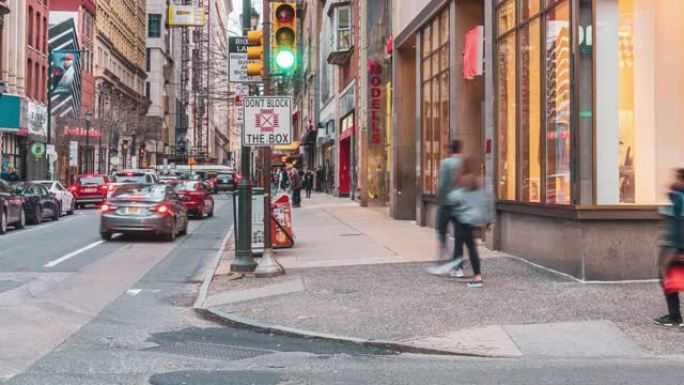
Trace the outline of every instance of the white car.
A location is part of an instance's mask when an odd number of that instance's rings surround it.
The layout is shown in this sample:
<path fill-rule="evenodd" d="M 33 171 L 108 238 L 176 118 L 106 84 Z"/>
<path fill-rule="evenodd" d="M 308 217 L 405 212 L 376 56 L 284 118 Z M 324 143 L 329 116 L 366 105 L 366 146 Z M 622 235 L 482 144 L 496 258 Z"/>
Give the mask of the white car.
<path fill-rule="evenodd" d="M 50 181 L 45 180 L 41 181 L 37 181 L 33 182 L 43 185 L 52 194 L 53 194 L 58 201 L 60 205 L 60 215 L 70 215 L 74 214 L 75 206 L 75 200 L 73 194 L 58 181 Z"/>

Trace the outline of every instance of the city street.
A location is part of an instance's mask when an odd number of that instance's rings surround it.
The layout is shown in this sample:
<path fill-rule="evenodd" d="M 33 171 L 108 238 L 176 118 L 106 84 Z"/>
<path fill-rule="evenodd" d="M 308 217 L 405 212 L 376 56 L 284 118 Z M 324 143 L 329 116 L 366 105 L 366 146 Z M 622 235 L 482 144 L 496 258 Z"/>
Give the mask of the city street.
<path fill-rule="evenodd" d="M 231 228 L 232 214 L 230 200 L 218 197 L 216 217 L 191 221 L 189 235 L 170 244 L 147 237 L 118 239 L 102 244 L 97 233 L 98 212 L 94 209 L 79 210 L 74 216 L 8 233 L 2 239 L 0 291 L 0 384 L 170 384 L 220 385 L 225 384 L 523 384 L 591 384 L 646 384 L 677 383 L 682 375 L 681 356 L 655 357 L 606 357 L 601 360 L 577 357 L 524 357 L 512 359 L 409 354 L 351 343 L 290 337 L 227 327 L 203 319 L 191 307 L 197 296 L 203 276 Z M 353 207 L 343 205 L 338 209 L 352 213 Z M 352 327 L 363 331 L 366 327 L 360 324 Z"/>

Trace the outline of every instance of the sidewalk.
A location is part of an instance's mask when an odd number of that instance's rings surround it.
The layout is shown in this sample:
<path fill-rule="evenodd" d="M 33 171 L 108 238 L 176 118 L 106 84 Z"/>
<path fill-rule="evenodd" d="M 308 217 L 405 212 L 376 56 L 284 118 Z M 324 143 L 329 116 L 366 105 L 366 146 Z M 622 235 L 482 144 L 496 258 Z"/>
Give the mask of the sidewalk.
<path fill-rule="evenodd" d="M 318 194 L 303 201 L 303 207 L 294 210 L 295 248 L 276 251 L 277 258 L 287 271 L 286 275 L 273 278 L 247 278 L 232 280 L 218 274 L 211 284 L 204 306 L 239 323 L 280 327 L 284 330 L 296 329 L 304 333 L 317 333 L 355 338 L 361 341 L 389 341 L 421 348 L 458 353 L 510 357 L 610 357 L 684 355 L 684 331 L 659 328 L 651 324 L 651 319 L 666 312 L 664 302 L 657 283 L 588 284 L 533 266 L 520 259 L 482 248 L 485 289 L 467 289 L 464 282 L 427 275 L 424 269 L 437 254 L 434 230 L 416 226 L 413 222 L 392 220 L 383 208 L 363 208 L 348 200 Z M 229 265 L 233 253 L 229 250 L 224 257 L 219 272 Z"/>

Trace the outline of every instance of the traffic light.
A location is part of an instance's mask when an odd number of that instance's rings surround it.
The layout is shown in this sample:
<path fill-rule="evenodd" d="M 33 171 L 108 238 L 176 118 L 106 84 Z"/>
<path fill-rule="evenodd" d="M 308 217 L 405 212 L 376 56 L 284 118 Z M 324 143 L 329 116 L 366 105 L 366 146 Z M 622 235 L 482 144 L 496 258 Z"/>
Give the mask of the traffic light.
<path fill-rule="evenodd" d="M 280 74 L 285 74 L 293 72 L 296 67 L 297 59 L 297 18 L 295 4 L 276 2 L 274 6 L 273 31 L 273 51 L 272 59 L 274 72 Z"/>
<path fill-rule="evenodd" d="M 248 31 L 247 36 L 249 45 L 247 48 L 247 59 L 248 57 L 247 72 L 247 76 L 263 76 L 264 62 L 264 49 L 263 51 L 264 38 L 262 29 L 255 31 Z"/>

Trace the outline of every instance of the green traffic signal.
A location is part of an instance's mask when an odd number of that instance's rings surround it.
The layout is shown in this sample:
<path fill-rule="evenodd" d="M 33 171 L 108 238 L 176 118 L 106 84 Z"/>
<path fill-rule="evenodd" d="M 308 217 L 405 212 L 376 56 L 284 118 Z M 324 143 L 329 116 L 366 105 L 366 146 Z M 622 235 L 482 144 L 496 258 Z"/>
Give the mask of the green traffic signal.
<path fill-rule="evenodd" d="M 288 49 L 282 49 L 277 52 L 275 60 L 276 64 L 279 69 L 284 71 L 291 70 L 294 66 L 296 60 L 295 55 L 293 51 Z"/>

